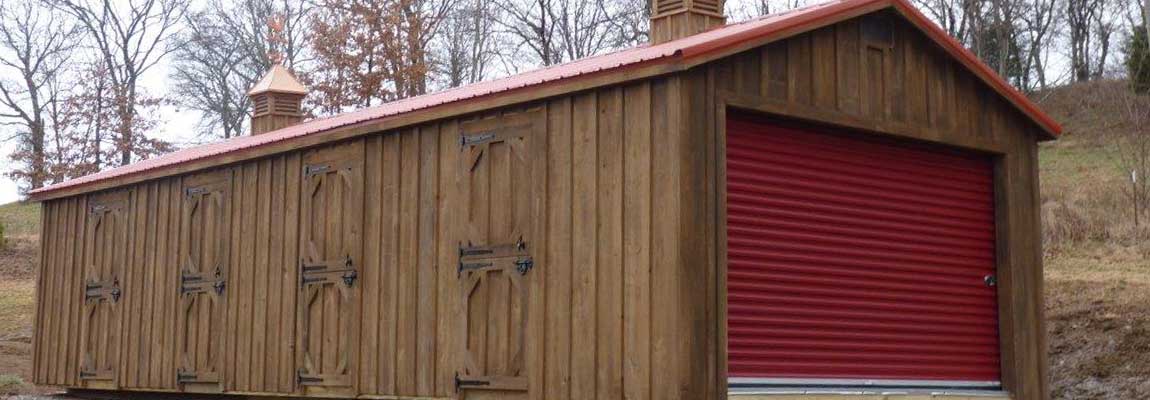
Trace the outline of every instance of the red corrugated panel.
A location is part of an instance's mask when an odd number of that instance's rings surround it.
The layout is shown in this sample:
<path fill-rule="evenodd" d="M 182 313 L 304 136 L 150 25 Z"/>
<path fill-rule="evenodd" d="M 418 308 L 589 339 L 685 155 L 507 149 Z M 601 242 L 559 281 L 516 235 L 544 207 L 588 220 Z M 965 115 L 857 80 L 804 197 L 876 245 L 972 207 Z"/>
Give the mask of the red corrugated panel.
<path fill-rule="evenodd" d="M 988 157 L 866 139 L 733 115 L 727 129 L 727 171 L 729 376 L 736 378 L 798 378 L 999 381 L 996 290 L 983 281 L 995 271 L 993 164 Z"/>

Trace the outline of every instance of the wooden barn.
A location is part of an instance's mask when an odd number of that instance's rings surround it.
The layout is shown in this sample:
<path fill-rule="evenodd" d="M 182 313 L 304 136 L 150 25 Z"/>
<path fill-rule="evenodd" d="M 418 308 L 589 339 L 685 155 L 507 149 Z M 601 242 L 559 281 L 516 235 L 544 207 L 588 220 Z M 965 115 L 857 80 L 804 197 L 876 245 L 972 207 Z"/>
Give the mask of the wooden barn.
<path fill-rule="evenodd" d="M 189 392 L 247 396 L 388 399 L 925 399 L 1047 399 L 1037 161 L 1037 142 L 1056 138 L 1061 127 L 903 0 L 837 0 L 727 26 L 721 0 L 652 1 L 652 44 L 322 119 L 302 121 L 299 103 L 307 91 L 279 67 L 254 89 L 253 135 L 184 150 L 36 190 L 44 209 L 35 341 L 34 382 L 87 394 L 187 398 Z"/>

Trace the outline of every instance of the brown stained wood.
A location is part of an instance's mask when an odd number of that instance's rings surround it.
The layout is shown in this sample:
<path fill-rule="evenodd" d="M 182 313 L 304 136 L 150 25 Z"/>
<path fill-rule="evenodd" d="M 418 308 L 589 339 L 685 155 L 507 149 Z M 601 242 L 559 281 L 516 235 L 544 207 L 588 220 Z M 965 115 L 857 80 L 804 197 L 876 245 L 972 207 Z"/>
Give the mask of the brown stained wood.
<path fill-rule="evenodd" d="M 65 295 L 67 288 L 64 280 L 54 279 L 49 281 L 49 290 L 53 305 L 51 314 L 45 315 L 47 337 L 50 342 L 44 346 L 45 358 L 51 359 L 52 363 L 44 363 L 44 380 L 55 383 L 62 382 L 61 362 L 68 355 L 60 351 L 59 340 L 64 337 L 61 325 L 61 311 L 65 310 L 65 305 L 56 300 Z M 68 206 L 70 198 L 53 203 L 53 207 L 44 211 L 52 213 L 51 223 L 53 228 L 47 237 L 52 245 L 47 263 L 50 276 L 59 276 L 64 269 L 61 257 L 64 253 L 63 249 L 67 247 L 64 242 L 69 228 L 66 223 L 70 208 Z"/>
<path fill-rule="evenodd" d="M 289 261 L 284 259 L 285 235 L 284 195 L 287 178 L 288 172 L 285 168 L 286 160 L 281 156 L 271 160 L 271 186 L 268 194 L 270 203 L 268 250 L 268 269 L 267 278 L 268 292 L 266 305 L 267 311 L 266 327 L 267 331 L 264 356 L 266 364 L 264 372 L 264 392 L 286 392 L 291 389 L 281 387 L 280 375 L 291 375 L 292 363 L 284 359 L 281 347 L 286 330 L 291 326 L 284 323 L 292 320 L 293 313 L 282 313 L 283 297 L 293 295 L 292 288 L 283 285 L 283 277 L 287 272 Z"/>
<path fill-rule="evenodd" d="M 52 314 L 45 316 L 49 341 L 45 349 L 50 363 L 45 364 L 45 379 L 52 382 L 60 382 L 62 378 L 61 362 L 67 355 L 60 351 L 60 339 L 64 337 L 62 313 L 65 309 L 64 303 L 53 300 Z M 52 231 L 50 240 L 54 243 L 48 262 L 50 274 L 54 276 L 60 275 L 65 268 L 64 259 L 68 227 L 66 222 L 70 211 L 69 198 L 55 203 L 52 209 L 53 217 L 50 223 L 56 226 Z M 64 295 L 67 289 L 64 281 L 56 279 L 49 282 L 50 287 L 49 291 L 57 298 Z"/>
<path fill-rule="evenodd" d="M 682 189 L 679 180 L 681 172 L 679 154 L 683 133 L 681 127 L 680 104 L 674 94 L 681 90 L 681 78 L 675 77 L 653 82 L 652 99 L 663 99 L 653 104 L 652 136 L 658 134 L 659 138 L 654 141 L 652 151 L 652 219 L 651 302 L 663 310 L 678 309 L 683 295 L 679 292 L 680 278 L 678 268 L 681 262 L 679 242 L 680 194 Z M 658 368 L 652 368 L 652 399 L 684 399 L 684 394 L 679 389 L 687 378 L 683 371 L 690 368 L 683 361 L 683 355 L 689 352 L 685 347 L 680 312 L 656 312 L 652 310 L 651 363 Z"/>
<path fill-rule="evenodd" d="M 148 287 L 148 296 L 144 301 L 149 305 L 144 317 L 148 319 L 148 332 L 145 339 L 148 343 L 148 354 L 145 359 L 148 366 L 146 370 L 141 371 L 146 387 L 159 388 L 163 386 L 160 381 L 162 354 L 169 350 L 161 347 L 162 326 L 166 316 L 158 315 L 158 311 L 168 308 L 162 301 L 162 293 L 166 287 L 162 283 L 165 271 L 160 265 L 165 254 L 167 244 L 165 239 L 167 226 L 166 221 L 168 211 L 167 206 L 170 190 L 170 180 L 158 181 L 155 203 L 152 209 L 155 213 L 153 224 L 155 241 L 151 247 L 147 267 L 149 277 L 145 280 Z"/>
<path fill-rule="evenodd" d="M 45 342 L 45 326 L 43 320 L 45 315 L 47 314 L 45 304 L 48 298 L 45 292 L 47 269 L 47 249 L 56 247 L 49 247 L 49 233 L 51 229 L 47 216 L 51 213 L 50 208 L 51 201 L 41 203 L 40 227 L 41 225 L 41 245 L 37 261 L 35 299 L 35 314 L 33 318 L 32 359 L 32 375 L 34 383 L 47 383 L 42 370 L 52 363 L 44 361 L 45 357 L 42 352 L 47 348 Z"/>
<path fill-rule="evenodd" d="M 906 77 L 906 62 L 907 30 L 903 24 L 895 24 L 891 27 L 893 36 L 892 45 L 884 66 L 884 86 L 886 90 L 882 93 L 885 97 L 884 101 L 887 105 L 885 117 L 892 122 L 899 123 L 907 121 Z"/>
<path fill-rule="evenodd" d="M 225 373 L 224 384 L 225 390 L 236 390 L 238 378 L 236 355 L 240 340 L 239 331 L 240 313 L 240 297 L 238 290 L 241 284 L 240 278 L 242 270 L 241 264 L 244 245 L 243 238 L 243 229 L 242 212 L 246 195 L 244 189 L 243 168 L 234 168 L 232 175 L 231 193 L 234 205 L 228 213 L 231 248 L 235 249 L 229 254 L 229 264 L 228 279 L 233 282 L 230 292 L 235 293 L 229 296 L 225 306 L 226 310 L 224 341 L 225 345 L 224 360 L 224 369 Z"/>
<path fill-rule="evenodd" d="M 708 158 L 706 199 L 711 203 L 707 204 L 709 232 L 714 239 L 705 244 L 709 247 L 709 262 L 712 266 L 710 275 L 714 281 L 707 284 L 713 295 L 704 301 L 712 303 L 711 315 L 710 341 L 714 346 L 710 352 L 708 364 L 713 366 L 710 378 L 710 386 L 705 389 L 711 398 L 722 399 L 726 390 L 729 367 L 729 358 L 727 352 L 721 349 L 728 349 L 728 339 L 726 333 L 728 319 L 727 294 L 727 286 L 719 283 L 727 281 L 727 246 L 725 246 L 727 234 L 726 213 L 727 207 L 726 188 L 726 107 L 719 106 L 720 97 L 715 89 L 709 89 L 707 102 L 711 109 L 707 113 L 705 131 L 710 131 L 704 139 L 709 147 L 706 152 Z M 709 86 L 714 87 L 715 74 L 711 73 L 706 78 Z"/>
<path fill-rule="evenodd" d="M 68 199 L 64 204 L 64 209 L 62 214 L 65 225 L 61 231 L 63 235 L 59 238 L 58 253 L 55 260 L 58 265 L 57 277 L 61 275 L 71 277 L 68 271 L 73 264 L 71 247 L 75 246 L 76 225 L 73 221 L 83 211 L 78 208 L 78 199 Z M 68 380 L 66 364 L 67 360 L 67 352 L 63 351 L 69 335 L 71 318 L 67 317 L 72 308 L 68 307 L 62 307 L 57 311 L 55 327 L 58 334 L 55 346 L 57 350 L 56 372 L 54 380 L 58 382 L 64 382 Z M 58 293 L 65 297 L 71 297 L 74 292 L 67 279 L 63 279 L 59 283 Z"/>
<path fill-rule="evenodd" d="M 131 230 L 131 251 L 128 257 L 128 262 L 124 270 L 124 279 L 126 283 L 123 296 L 124 301 L 125 319 L 123 335 L 120 335 L 122 348 L 127 350 L 121 354 L 121 359 L 119 364 L 121 385 L 128 387 L 138 387 L 140 344 L 138 334 L 140 330 L 141 312 L 142 303 L 140 299 L 143 292 L 142 280 L 143 276 L 143 259 L 149 236 L 146 231 L 148 227 L 148 205 L 152 184 L 144 184 L 132 192 L 133 202 L 131 209 L 133 224 Z"/>
<path fill-rule="evenodd" d="M 168 244 L 167 252 L 162 260 L 162 265 L 156 267 L 165 270 L 165 276 L 161 283 L 164 289 L 161 293 L 161 301 L 164 306 L 160 311 L 163 316 L 163 333 L 161 348 L 166 349 L 162 353 L 162 369 L 160 373 L 161 382 L 165 388 L 176 388 L 176 376 L 170 372 L 176 370 L 176 321 L 178 312 L 174 313 L 169 311 L 178 308 L 178 296 L 176 292 L 179 282 L 179 256 L 181 249 L 179 238 L 182 224 L 180 212 L 182 201 L 179 191 L 185 178 L 175 177 L 170 180 L 170 190 L 167 211 L 165 219 L 168 225 L 167 233 L 164 239 Z M 225 223 L 230 222 L 230 216 L 226 214 L 219 216 Z M 226 315 L 226 310 L 221 309 L 221 316 Z M 221 361 L 223 350 L 221 341 Z M 224 228 L 225 234 L 230 230 Z"/>
<path fill-rule="evenodd" d="M 549 187 L 548 162 L 550 149 L 548 145 L 547 135 L 549 125 L 546 105 L 531 105 L 532 123 L 529 134 L 533 136 L 534 143 L 528 163 L 531 176 L 534 195 L 527 196 L 532 212 L 522 214 L 532 219 L 530 235 L 535 243 L 533 256 L 540 265 L 549 265 L 549 238 L 547 234 L 549 227 L 548 217 L 549 213 L 546 193 Z M 526 289 L 530 297 L 526 310 L 523 351 L 525 352 L 523 365 L 527 370 L 524 375 L 528 382 L 528 397 L 534 400 L 544 399 L 546 378 L 545 367 L 547 355 L 545 349 L 546 342 L 547 282 L 547 269 L 538 267 L 527 283 Z"/>
<path fill-rule="evenodd" d="M 438 186 L 439 171 L 437 161 L 439 155 L 439 126 L 432 124 L 421 127 L 418 133 L 420 144 L 420 154 L 416 161 L 421 167 L 419 171 L 419 227 L 417 261 L 417 289 L 416 330 L 417 335 L 416 352 L 416 396 L 433 396 L 435 392 L 436 370 L 436 317 L 438 302 L 436 265 L 434 262 L 437 248 Z"/>
<path fill-rule="evenodd" d="M 758 95 L 761 86 L 762 74 L 761 58 L 758 51 L 749 51 L 740 54 L 728 60 L 734 67 L 731 73 L 732 79 L 726 80 L 734 84 L 735 90 L 745 94 Z"/>
<path fill-rule="evenodd" d="M 256 207 L 256 235 L 250 238 L 250 244 L 255 250 L 255 255 L 253 277 L 252 323 L 251 366 L 251 391 L 266 391 L 264 376 L 267 369 L 267 358 L 266 343 L 268 334 L 267 329 L 269 269 L 270 232 L 271 182 L 271 160 L 264 159 L 259 163 L 258 182 L 256 186 L 259 198 Z"/>
<path fill-rule="evenodd" d="M 456 279 L 461 310 L 462 364 L 459 371 L 460 389 L 464 398 L 494 396 L 496 390 L 508 398 L 525 398 L 530 388 L 527 342 L 535 339 L 528 336 L 532 305 L 536 301 L 530 289 L 538 274 L 534 269 L 534 256 L 537 252 L 534 220 L 538 185 L 537 172 L 532 163 L 542 121 L 542 113 L 533 110 L 517 111 L 465 122 L 459 128 L 459 163 L 453 168 L 465 182 L 465 200 L 458 203 L 458 220 L 463 231 L 460 237 L 459 261 Z"/>
<path fill-rule="evenodd" d="M 382 200 L 380 206 L 382 212 L 381 229 L 381 259 L 383 272 L 380 276 L 382 295 L 379 299 L 381 315 L 377 324 L 381 336 L 379 374 L 379 393 L 397 393 L 396 378 L 399 369 L 397 351 L 399 292 L 400 243 L 399 236 L 400 229 L 401 189 L 401 134 L 393 134 L 383 137 L 382 172 L 383 176 L 381 186 Z"/>
<path fill-rule="evenodd" d="M 836 50 L 836 78 L 837 88 L 836 92 L 838 111 L 856 116 L 860 112 L 860 87 L 861 73 L 860 62 L 861 48 L 859 38 L 859 26 L 857 20 L 848 20 L 834 26 Z"/>
<path fill-rule="evenodd" d="M 836 74 L 838 67 L 838 62 L 828 62 L 828 60 L 836 60 L 837 49 L 836 44 L 836 30 L 834 26 L 820 29 L 803 36 L 811 36 L 812 58 L 819 61 L 813 63 L 813 96 L 813 105 L 822 108 L 832 108 L 836 107 L 838 88 Z"/>
<path fill-rule="evenodd" d="M 44 373 L 49 377 L 45 379 L 55 382 L 62 382 L 64 377 L 61 376 L 63 372 L 60 367 L 61 363 L 68 355 L 60 350 L 59 344 L 64 336 L 62 313 L 66 308 L 66 304 L 54 300 L 53 314 L 46 317 L 50 341 L 47 349 L 49 359 L 54 360 Z M 54 247 L 50 256 L 50 270 L 52 275 L 57 276 L 63 273 L 67 267 L 63 259 L 67 245 L 67 233 L 70 228 L 64 225 L 69 220 L 68 215 L 74 211 L 70 205 L 70 201 L 64 200 L 56 203 L 52 210 L 53 214 L 53 223 L 58 225 L 52 232 L 51 237 Z M 55 280 L 51 285 L 50 291 L 56 299 L 67 295 L 68 288 L 65 282 L 60 280 Z"/>
<path fill-rule="evenodd" d="M 234 295 L 236 281 L 229 279 L 230 254 L 232 250 L 229 221 L 233 207 L 233 190 L 232 171 L 224 169 L 191 176 L 183 180 L 174 193 L 178 226 L 176 243 L 178 250 L 175 264 L 168 267 L 175 276 L 175 286 L 167 289 L 177 295 L 175 344 L 171 349 L 174 353 L 177 365 L 172 368 L 176 374 L 175 379 L 184 390 L 217 392 L 222 389 L 220 385 L 228 367 L 223 363 L 226 337 L 223 326 L 226 322 L 226 306 Z"/>
<path fill-rule="evenodd" d="M 908 106 L 908 118 L 911 123 L 920 127 L 930 127 L 930 121 L 929 82 L 927 78 L 925 44 L 921 38 L 915 37 L 908 37 L 905 57 L 907 102 Z M 930 134 L 930 131 L 924 131 L 923 134 Z"/>
<path fill-rule="evenodd" d="M 598 268 L 595 256 L 599 242 L 597 236 L 597 202 L 595 198 L 598 175 L 596 171 L 597 162 L 596 97 L 592 94 L 574 97 L 572 111 L 573 156 L 572 163 L 573 176 L 572 213 L 572 264 L 578 272 L 572 275 L 572 301 L 571 305 L 572 349 L 593 349 L 596 344 L 597 322 L 595 318 L 595 306 Z M 595 393 L 596 355 L 593 351 L 579 350 L 571 352 L 571 394 Z"/>
<path fill-rule="evenodd" d="M 545 331 L 547 335 L 544 341 L 546 354 L 543 398 L 556 400 L 571 399 L 570 362 L 572 355 L 572 328 L 570 315 L 572 298 L 571 283 L 574 266 L 572 264 L 572 184 L 573 174 L 571 165 L 573 145 L 572 120 L 572 104 L 569 96 L 550 102 L 547 107 L 547 141 L 548 145 L 547 188 L 547 251 L 546 296 Z"/>
<path fill-rule="evenodd" d="M 452 339 L 461 328 L 459 322 L 462 317 L 455 283 L 458 259 L 458 243 L 455 218 L 457 207 L 453 207 L 459 200 L 458 186 L 459 178 L 458 166 L 460 161 L 457 141 L 459 128 L 455 121 L 448 121 L 438 126 L 438 156 L 436 160 L 438 172 L 435 182 L 439 196 L 434 203 L 437 220 L 433 228 L 437 237 L 435 253 L 435 296 L 437 306 L 433 322 L 435 326 L 435 345 L 434 396 L 450 396 L 455 390 L 454 373 L 459 370 L 457 355 L 463 350 L 456 348 Z"/>
<path fill-rule="evenodd" d="M 365 145 L 364 179 L 365 191 L 364 204 L 372 205 L 364 209 L 364 238 L 363 299 L 363 315 L 366 322 L 361 325 L 361 369 L 359 387 L 363 393 L 373 394 L 380 393 L 379 386 L 380 340 L 379 325 L 370 321 L 377 321 L 380 317 L 381 279 L 384 267 L 380 261 L 381 227 L 379 223 L 383 209 L 381 205 L 381 136 L 366 138 Z"/>
<path fill-rule="evenodd" d="M 687 277 L 685 292 L 697 296 L 688 301 L 694 311 L 691 326 L 691 337 L 699 338 L 700 344 L 693 346 L 687 365 L 707 365 L 703 368 L 695 368 L 691 374 L 692 392 L 701 394 L 703 400 L 719 400 L 718 393 L 724 386 L 714 386 L 718 381 L 716 364 L 718 351 L 717 328 L 713 322 L 718 319 L 714 307 L 717 289 L 716 267 L 697 268 L 701 265 L 713 265 L 715 258 L 714 241 L 707 238 L 715 238 L 714 215 L 715 204 L 711 202 L 711 195 L 714 191 L 713 158 L 712 138 L 697 132 L 706 132 L 713 127 L 713 105 L 715 101 L 712 76 L 705 70 L 696 70 L 689 74 L 689 84 L 683 88 L 684 114 L 690 114 L 690 110 L 703 110 L 692 117 L 687 129 L 687 148 L 696 150 L 686 152 L 684 159 L 689 171 L 684 178 L 686 185 L 698 189 L 686 192 L 684 220 L 689 222 L 680 227 L 684 240 L 684 252 L 692 257 L 682 269 Z"/>
<path fill-rule="evenodd" d="M 398 237 L 397 289 L 398 297 L 396 321 L 395 374 L 395 393 L 402 395 L 414 395 L 417 391 L 416 380 L 417 340 L 418 296 L 419 252 L 419 221 L 420 169 L 419 160 L 421 141 L 417 130 L 404 130 L 400 135 L 400 177 L 399 192 Z"/>
<path fill-rule="evenodd" d="M 300 329 L 296 351 L 300 353 L 297 366 L 298 381 L 305 394 L 353 396 L 358 394 L 358 328 L 361 321 L 360 304 L 362 282 L 358 273 L 363 267 L 362 247 L 363 175 L 364 148 L 362 140 L 347 143 L 312 150 L 304 154 L 301 190 L 301 218 L 299 248 L 300 255 L 298 296 Z"/>
<path fill-rule="evenodd" d="M 884 69 L 887 64 L 887 59 L 890 51 L 882 48 L 867 46 L 863 48 L 861 90 L 861 115 L 867 118 L 882 120 L 886 118 L 887 101 L 885 97 L 886 89 L 884 88 L 886 75 Z"/>
<path fill-rule="evenodd" d="M 720 90 L 737 93 L 745 90 L 737 85 L 736 78 L 740 75 L 735 72 L 735 65 L 740 63 L 735 62 L 735 58 L 730 58 L 716 63 L 710 68 L 717 73 L 731 78 L 719 83 Z"/>
<path fill-rule="evenodd" d="M 788 59 L 789 47 L 786 41 L 780 41 L 780 42 L 768 44 L 760 51 L 764 60 L 760 63 L 764 69 L 761 92 L 763 96 L 776 101 L 787 101 L 789 94 L 789 82 L 788 73 L 789 63 Z"/>
<path fill-rule="evenodd" d="M 141 261 L 136 272 L 140 279 L 140 289 L 137 300 L 140 306 L 140 325 L 136 340 L 140 348 L 139 361 L 135 371 L 137 387 L 151 387 L 148 375 L 151 368 L 151 348 L 150 344 L 152 319 L 147 317 L 154 303 L 149 300 L 155 287 L 152 283 L 156 269 L 151 267 L 154 261 L 157 234 L 156 230 L 158 217 L 157 210 L 159 191 L 159 183 L 154 183 L 148 186 L 149 199 L 145 206 L 146 218 L 144 249 Z"/>
<path fill-rule="evenodd" d="M 253 300 L 255 284 L 255 255 L 256 247 L 251 244 L 256 235 L 259 194 L 258 188 L 259 168 L 258 163 L 250 163 L 242 167 L 242 186 L 243 198 L 239 208 L 241 231 L 238 250 L 240 257 L 237 266 L 240 273 L 234 285 L 235 300 L 238 304 L 237 320 L 237 334 L 231 338 L 236 341 L 235 372 L 237 390 L 250 391 L 252 387 L 252 348 L 253 334 L 252 330 Z"/>
<path fill-rule="evenodd" d="M 285 227 L 284 258 L 282 282 L 283 294 L 280 306 L 280 313 L 285 317 L 281 324 L 284 330 L 279 349 L 283 370 L 279 377 L 279 385 L 285 393 L 293 393 L 298 391 L 297 380 L 294 374 L 297 365 L 295 346 L 297 334 L 295 320 L 297 305 L 297 297 L 294 292 L 299 280 L 298 269 L 296 263 L 299 259 L 299 223 L 287 223 Z M 302 173 L 302 161 L 299 153 L 286 155 L 284 196 L 285 206 L 285 218 L 289 221 L 299 221 L 300 207 Z M 286 318 L 289 314 L 294 318 Z"/>
<path fill-rule="evenodd" d="M 810 35 L 802 35 L 785 42 L 787 47 L 787 83 L 788 93 L 787 100 L 793 103 L 807 105 L 812 104 L 814 82 L 812 73 L 813 65 L 811 39 Z"/>
<path fill-rule="evenodd" d="M 621 398 L 623 394 L 623 334 L 622 329 L 623 307 L 623 191 L 623 173 L 624 135 L 623 131 L 624 101 L 622 88 L 600 91 L 598 102 L 598 134 L 597 149 L 598 163 L 596 172 L 598 176 L 597 199 L 598 224 L 597 240 L 600 244 L 596 262 L 598 268 L 596 301 L 597 327 L 596 385 L 598 398 L 605 399 Z M 758 89 L 758 80 L 740 79 L 740 85 L 745 88 Z M 757 58 L 743 56 L 742 60 L 755 60 L 749 65 L 745 65 L 743 69 L 758 71 Z M 752 57 L 758 54 L 748 53 Z"/>
<path fill-rule="evenodd" d="M 651 85 L 645 82 L 626 87 L 624 100 L 623 217 L 623 351 L 624 367 L 622 376 L 625 398 L 637 400 L 651 399 L 650 375 L 653 368 L 650 357 L 651 314 L 652 309 L 650 289 L 651 231 L 651 192 L 652 134 L 651 130 L 652 110 Z"/>

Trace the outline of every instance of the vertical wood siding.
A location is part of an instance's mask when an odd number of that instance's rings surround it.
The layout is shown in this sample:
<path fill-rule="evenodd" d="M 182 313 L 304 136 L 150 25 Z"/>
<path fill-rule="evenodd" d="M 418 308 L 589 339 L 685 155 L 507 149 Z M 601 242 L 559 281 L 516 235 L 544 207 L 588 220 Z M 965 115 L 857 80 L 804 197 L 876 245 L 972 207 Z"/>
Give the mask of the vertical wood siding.
<path fill-rule="evenodd" d="M 357 264 L 358 307 L 348 308 L 357 322 L 355 362 L 347 395 L 456 398 L 455 377 L 465 363 L 466 307 L 460 288 L 459 257 L 469 192 L 464 192 L 460 132 L 471 122 L 534 110 L 543 121 L 532 134 L 531 158 L 540 196 L 533 196 L 534 268 L 527 277 L 524 371 L 528 391 L 516 396 L 534 399 L 717 399 L 725 395 L 721 258 L 720 199 L 721 103 L 1001 153 L 999 184 L 1008 188 L 1000 201 L 1017 205 L 999 219 L 1011 225 L 999 248 L 1037 249 L 1037 214 L 1031 212 L 1036 193 L 1033 127 L 904 24 L 892 20 L 892 36 L 874 35 L 867 21 L 852 21 L 774 43 L 678 74 L 560 96 L 534 104 L 419 125 L 348 140 L 363 149 L 362 262 Z M 222 391 L 254 394 L 303 394 L 297 382 L 301 205 L 305 148 L 292 152 L 221 168 L 232 175 L 227 234 L 230 247 L 222 335 Z M 175 177 L 129 186 L 131 239 L 119 244 L 131 255 L 123 265 L 121 317 L 118 387 L 134 390 L 208 390 L 177 383 L 176 309 L 179 297 L 182 178 Z M 99 193 L 45 202 L 35 341 L 35 381 L 77 388 L 84 270 L 91 249 L 84 248 L 88 205 Z M 1040 314 L 1040 265 L 1037 251 L 1005 251 L 999 256 L 1009 276 L 1000 276 L 1003 291 L 1004 383 L 1014 392 L 1037 397 L 1044 369 L 1034 326 Z M 466 391 L 467 398 L 506 398 L 511 392 Z M 505 320 L 489 324 L 503 330 Z"/>
<path fill-rule="evenodd" d="M 690 233 L 680 226 L 684 190 L 682 156 L 688 130 L 679 128 L 686 104 L 677 100 L 683 80 L 668 78 L 568 96 L 532 106 L 428 124 L 360 139 L 363 162 L 362 265 L 359 271 L 358 347 L 353 389 L 345 394 L 455 397 L 455 377 L 464 363 L 464 307 L 457 268 L 465 227 L 460 219 L 468 204 L 462 181 L 460 135 L 464 124 L 505 115 L 531 114 L 542 120 L 529 134 L 533 144 L 525 158 L 535 167 L 541 196 L 522 206 L 537 210 L 533 278 L 526 279 L 528 298 L 504 306 L 527 307 L 523 357 L 528 399 L 684 398 L 698 388 L 680 384 L 694 369 L 689 316 L 671 310 L 689 306 L 681 294 L 687 284 L 681 238 Z M 230 177 L 225 233 L 229 248 L 220 344 L 222 390 L 228 392 L 278 394 L 304 393 L 297 383 L 298 293 L 303 153 L 292 153 L 224 168 Z M 123 278 L 120 389 L 203 391 L 212 388 L 177 383 L 180 293 L 181 247 L 191 245 L 181 235 L 186 207 L 183 181 L 194 177 L 164 179 L 129 187 L 127 258 Z M 38 316 L 36 381 L 76 387 L 77 343 L 68 344 L 79 318 L 82 242 L 73 243 L 69 229 L 84 231 L 84 195 L 45 204 L 45 255 Z M 485 329 L 491 351 L 510 353 L 508 321 L 494 320 Z M 492 222 L 522 211 L 493 209 Z M 509 395 L 498 391 L 470 397 Z"/>

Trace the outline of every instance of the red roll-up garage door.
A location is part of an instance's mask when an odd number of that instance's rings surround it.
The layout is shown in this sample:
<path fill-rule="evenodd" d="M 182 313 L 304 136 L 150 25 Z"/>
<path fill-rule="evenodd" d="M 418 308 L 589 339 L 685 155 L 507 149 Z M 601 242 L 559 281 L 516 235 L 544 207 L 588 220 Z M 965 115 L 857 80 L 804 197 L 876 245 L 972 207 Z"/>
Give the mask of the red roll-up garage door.
<path fill-rule="evenodd" d="M 862 135 L 737 115 L 730 115 L 727 130 L 728 328 L 729 375 L 732 386 L 915 386 L 989 389 L 997 386 L 1000 377 L 996 293 L 994 286 L 995 246 L 992 160 L 985 156 L 866 138 Z"/>

